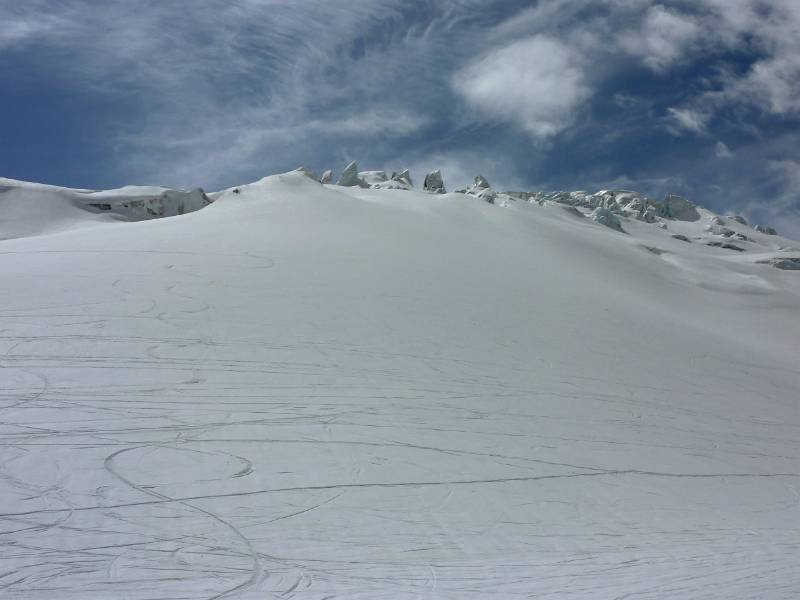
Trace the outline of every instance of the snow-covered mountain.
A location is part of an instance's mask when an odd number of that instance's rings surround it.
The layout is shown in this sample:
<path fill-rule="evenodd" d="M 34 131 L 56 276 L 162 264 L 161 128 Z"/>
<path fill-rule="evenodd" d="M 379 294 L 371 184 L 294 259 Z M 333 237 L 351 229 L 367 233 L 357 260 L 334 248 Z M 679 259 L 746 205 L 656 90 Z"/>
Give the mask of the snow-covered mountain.
<path fill-rule="evenodd" d="M 673 196 L 657 202 L 630 191 L 536 193 L 495 191 L 483 177 L 461 193 L 449 193 L 434 173 L 417 192 L 409 174 L 352 169 L 340 186 L 322 182 L 305 169 L 212 194 L 139 187 L 99 193 L 0 180 L 0 479 L 0 596 L 18 599 L 272 598 L 453 599 L 518 598 L 792 598 L 800 584 L 800 244 Z"/>

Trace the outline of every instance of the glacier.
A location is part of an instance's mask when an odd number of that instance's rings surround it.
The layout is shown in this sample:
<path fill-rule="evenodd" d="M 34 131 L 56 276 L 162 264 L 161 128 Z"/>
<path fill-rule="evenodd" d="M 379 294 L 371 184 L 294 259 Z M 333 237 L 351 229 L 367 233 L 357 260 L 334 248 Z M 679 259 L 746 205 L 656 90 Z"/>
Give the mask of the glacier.
<path fill-rule="evenodd" d="M 0 568 L 0 597 L 18 600 L 345 598 L 349 599 L 622 598 L 795 598 L 800 587 L 800 276 L 800 243 L 675 197 L 655 202 L 636 192 L 499 192 L 483 177 L 463 193 L 445 193 L 442 179 L 428 178 L 431 193 L 412 189 L 410 173 L 360 172 L 354 162 L 335 186 L 305 169 L 212 193 L 137 187 L 98 193 L 0 179 Z"/>

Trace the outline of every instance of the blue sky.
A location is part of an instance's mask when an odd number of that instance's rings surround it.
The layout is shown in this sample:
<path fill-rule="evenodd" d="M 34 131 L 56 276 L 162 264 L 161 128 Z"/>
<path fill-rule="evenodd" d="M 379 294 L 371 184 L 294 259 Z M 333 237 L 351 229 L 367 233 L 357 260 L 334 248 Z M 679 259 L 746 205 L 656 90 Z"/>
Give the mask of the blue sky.
<path fill-rule="evenodd" d="M 462 187 L 474 174 L 483 173 L 496 187 L 520 189 L 636 189 L 655 196 L 677 192 L 721 212 L 736 211 L 800 238 L 800 3 L 796 0 L 702 0 L 658 2 L 639 0 L 213 0 L 0 0 L 0 176 L 94 189 L 136 183 L 218 189 L 303 165 L 340 170 L 353 158 L 365 169 L 410 167 L 419 180 L 426 170 L 441 167 L 449 188 Z"/>

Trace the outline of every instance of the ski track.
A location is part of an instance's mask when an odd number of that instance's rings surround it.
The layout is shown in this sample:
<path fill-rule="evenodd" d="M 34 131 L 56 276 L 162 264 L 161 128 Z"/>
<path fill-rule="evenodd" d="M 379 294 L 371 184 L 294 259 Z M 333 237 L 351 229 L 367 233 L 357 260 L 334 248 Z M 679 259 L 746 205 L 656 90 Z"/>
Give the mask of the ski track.
<path fill-rule="evenodd" d="M 10 277 L 19 271 L 16 261 L 42 255 L 49 269 L 96 259 L 73 283 L 61 279 L 61 292 L 23 295 L 0 306 L 0 597 L 16 600 L 183 598 L 187 599 L 488 598 L 796 598 L 800 585 L 800 426 L 795 396 L 799 370 L 758 357 L 714 357 L 672 376 L 627 377 L 624 370 L 597 371 L 557 354 L 528 357 L 502 338 L 487 341 L 485 356 L 463 341 L 398 344 L 379 341 L 404 338 L 403 324 L 383 321 L 362 338 L 319 326 L 327 317 L 306 311 L 309 323 L 294 328 L 258 308 L 269 298 L 280 298 L 282 256 L 243 247 L 242 251 L 155 250 L 0 250 L 0 269 Z M 593 360 L 615 362 L 620 348 L 593 348 Z M 311 287 L 295 301 L 316 308 L 319 289 Z"/>

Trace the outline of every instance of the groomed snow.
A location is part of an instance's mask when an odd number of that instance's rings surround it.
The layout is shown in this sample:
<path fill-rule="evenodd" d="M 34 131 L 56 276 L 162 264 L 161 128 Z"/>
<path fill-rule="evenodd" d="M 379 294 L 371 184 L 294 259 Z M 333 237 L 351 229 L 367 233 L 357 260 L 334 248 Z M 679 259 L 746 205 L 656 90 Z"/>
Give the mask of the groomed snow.
<path fill-rule="evenodd" d="M 625 598 L 797 598 L 800 579 L 800 274 L 758 262 L 791 252 L 791 242 L 732 222 L 725 226 L 748 234 L 743 253 L 706 245 L 710 212 L 696 222 L 668 222 L 668 229 L 631 219 L 617 232 L 562 206 L 509 201 L 502 208 L 467 195 L 325 186 L 292 172 L 214 195 L 215 203 L 190 215 L 131 223 L 101 222 L 85 211 L 27 220 L 39 224 L 0 243 L 0 569 L 0 596 L 17 600 L 119 600 L 242 598 L 350 599 Z"/>

